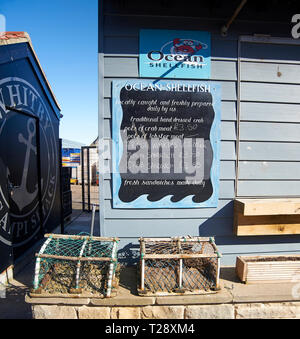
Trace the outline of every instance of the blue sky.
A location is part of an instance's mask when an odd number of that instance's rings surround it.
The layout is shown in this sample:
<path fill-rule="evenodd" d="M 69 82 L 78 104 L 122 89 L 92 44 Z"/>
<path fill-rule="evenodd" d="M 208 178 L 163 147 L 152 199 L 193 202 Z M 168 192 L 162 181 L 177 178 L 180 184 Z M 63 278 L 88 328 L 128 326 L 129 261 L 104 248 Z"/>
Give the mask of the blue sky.
<path fill-rule="evenodd" d="M 34 48 L 55 95 L 61 107 L 63 116 L 60 127 L 60 137 L 84 143 L 89 144 L 98 136 L 98 96 L 97 92 L 98 84 L 97 54 L 98 34 L 98 15 L 97 11 L 98 5 L 98 0 L 0 0 L 0 13 L 6 17 L 6 31 L 26 31 L 30 35 Z"/>

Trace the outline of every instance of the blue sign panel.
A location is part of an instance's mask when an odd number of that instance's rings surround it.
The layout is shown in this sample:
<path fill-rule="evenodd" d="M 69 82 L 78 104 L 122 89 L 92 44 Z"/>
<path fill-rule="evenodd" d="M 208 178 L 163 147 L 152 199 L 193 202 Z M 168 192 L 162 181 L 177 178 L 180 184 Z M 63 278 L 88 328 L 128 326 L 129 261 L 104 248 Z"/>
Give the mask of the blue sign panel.
<path fill-rule="evenodd" d="M 210 58 L 211 54 L 210 37 L 210 33 L 203 31 L 188 31 L 166 30 L 140 30 L 140 48 L 139 63 L 140 77 L 178 78 L 199 79 L 210 79 Z"/>
<path fill-rule="evenodd" d="M 182 208 L 217 207 L 219 191 L 219 163 L 221 100 L 221 85 L 215 82 L 164 80 L 157 81 L 151 80 L 135 79 L 137 80 L 113 80 L 113 127 L 113 208 Z"/>

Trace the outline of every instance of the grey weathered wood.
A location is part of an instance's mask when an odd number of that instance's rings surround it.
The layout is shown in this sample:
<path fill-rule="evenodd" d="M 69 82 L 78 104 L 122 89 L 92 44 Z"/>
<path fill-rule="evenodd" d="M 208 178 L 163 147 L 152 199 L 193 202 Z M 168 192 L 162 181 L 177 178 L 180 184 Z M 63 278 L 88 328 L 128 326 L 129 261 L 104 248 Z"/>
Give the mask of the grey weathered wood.
<path fill-rule="evenodd" d="M 236 142 L 234 141 L 223 141 L 221 142 L 220 153 L 220 159 L 223 160 L 235 160 L 236 158 L 236 148 L 235 146 Z"/>
<path fill-rule="evenodd" d="M 226 122 L 221 122 L 221 140 L 227 140 L 232 141 L 236 140 L 236 124 L 235 122 L 231 122 L 225 121 Z"/>
<path fill-rule="evenodd" d="M 238 196 L 243 197 L 300 197 L 300 181 L 278 181 L 270 180 L 266 181 L 256 180 L 247 181 L 239 180 L 238 187 Z"/>
<path fill-rule="evenodd" d="M 242 100 L 250 101 L 241 103 L 242 136 L 254 141 L 240 141 L 240 160 L 257 160 L 251 167 L 241 166 L 240 178 L 253 178 L 252 170 L 264 178 L 271 176 L 289 178 L 297 174 L 298 163 L 291 165 L 290 173 L 283 173 L 288 164 L 279 165 L 273 164 L 264 173 L 261 161 L 275 160 L 280 162 L 289 161 L 299 161 L 300 145 L 297 129 L 300 119 L 297 106 L 300 102 L 299 89 L 299 76 L 292 76 L 298 73 L 298 66 L 286 64 L 286 60 L 291 63 L 299 62 L 300 47 L 269 45 L 242 43 L 242 56 L 253 60 L 263 58 L 269 62 L 276 60 L 280 61 L 279 70 L 282 74 L 278 77 L 276 64 L 266 63 L 257 67 L 254 63 L 243 63 L 242 80 L 253 80 L 259 83 L 242 82 Z M 222 124 L 221 160 L 235 160 L 236 155 L 235 144 L 235 124 L 230 123 L 236 119 L 235 105 L 237 86 L 236 81 L 228 81 L 230 79 L 236 79 L 236 71 L 233 67 L 237 54 L 237 37 L 242 32 L 250 32 L 249 25 L 236 23 L 226 38 L 220 37 L 219 26 L 216 21 L 207 22 L 201 21 L 197 18 L 183 18 L 144 16 L 131 16 L 105 15 L 104 47 L 109 68 L 105 70 L 106 74 L 105 85 L 104 117 L 108 118 L 103 125 L 105 130 L 110 131 L 111 105 L 111 82 L 112 78 L 121 79 L 138 75 L 137 63 L 139 50 L 139 28 L 177 29 L 210 30 L 212 34 L 211 54 L 212 58 L 212 78 L 221 80 L 223 76 L 227 81 L 221 81 L 222 89 L 222 120 L 229 124 Z M 221 180 L 219 208 L 190 209 L 126 210 L 111 208 L 112 200 L 105 200 L 104 207 L 106 220 L 104 229 L 105 235 L 123 234 L 119 245 L 120 254 L 123 250 L 128 259 L 128 251 L 135 250 L 138 258 L 138 234 L 174 235 L 216 236 L 216 242 L 221 252 L 225 253 L 222 259 L 222 265 L 235 264 L 236 254 L 264 254 L 293 251 L 300 252 L 299 246 L 300 236 L 281 236 L 279 242 L 277 237 L 245 238 L 241 240 L 233 236 L 233 223 L 229 201 L 234 195 L 234 180 L 226 181 Z M 242 181 L 241 191 L 245 182 L 246 186 L 245 191 L 254 194 L 267 194 L 281 193 L 284 186 L 290 192 L 300 191 L 298 181 L 265 180 L 263 181 Z M 226 163 L 221 161 L 220 177 L 231 177 L 233 170 L 233 162 Z M 270 24 L 262 23 L 253 26 L 256 31 L 270 31 Z M 110 181 L 106 180 L 104 188 L 106 199 L 111 199 Z M 282 35 L 282 26 L 275 25 L 271 28 L 273 37 L 278 32 Z M 119 68 L 114 70 L 113 65 L 119 57 L 125 62 Z M 265 124 L 260 121 L 280 122 L 285 124 Z M 246 121 L 253 121 L 251 126 Z"/>
<path fill-rule="evenodd" d="M 279 60 L 287 62 L 292 61 L 299 61 L 300 50 L 300 46 L 285 45 L 277 44 L 266 44 L 268 45 L 257 43 L 242 43 L 241 54 L 243 58 L 255 59 L 266 60 L 275 60 L 273 61 Z"/>
<path fill-rule="evenodd" d="M 300 65 L 292 64 L 265 63 L 251 62 L 241 62 L 241 80 L 244 81 L 266 82 L 277 83 L 300 84 Z M 300 53 L 300 47 L 299 50 Z"/>
<path fill-rule="evenodd" d="M 149 214 L 149 210 L 145 209 L 136 209 L 133 214 L 131 209 L 113 209 L 112 205 L 110 200 L 106 200 L 104 204 L 105 213 L 107 220 L 112 218 L 117 219 L 174 219 L 191 218 L 189 219 L 209 218 L 217 215 L 218 218 L 224 217 L 233 218 L 233 203 L 229 200 L 219 200 L 217 208 L 205 208 L 185 209 L 183 212 L 182 209 L 153 209 Z"/>
<path fill-rule="evenodd" d="M 272 162 L 264 161 L 260 162 L 240 161 L 239 164 L 239 179 L 254 179 L 259 180 L 264 179 L 277 180 L 300 180 L 300 162 Z"/>
<path fill-rule="evenodd" d="M 288 142 L 300 142 L 300 135 L 299 131 L 300 125 L 291 123 L 280 123 L 258 122 L 240 122 L 240 141 L 268 141 L 281 142 L 279 141 Z"/>
<path fill-rule="evenodd" d="M 240 142 L 240 160 L 251 160 L 274 161 L 299 161 L 300 149 L 300 143 L 290 143 L 268 142 Z M 226 148 L 229 148 L 229 145 L 226 145 Z M 229 154 L 229 151 L 225 153 Z"/>
<path fill-rule="evenodd" d="M 300 86 L 292 84 L 276 84 L 272 83 L 242 82 L 241 85 L 241 100 L 244 101 L 270 102 L 287 103 L 300 103 Z"/>
<path fill-rule="evenodd" d="M 206 225 L 207 219 L 173 219 L 176 223 L 176 227 L 174 227 L 174 223 L 171 223 L 169 219 L 157 219 L 153 220 L 149 219 L 106 219 L 106 229 L 112 234 L 117 232 L 119 237 L 120 238 L 125 237 L 129 238 L 136 237 L 163 237 L 184 236 L 188 235 L 195 236 L 199 236 L 199 230 Z M 215 218 L 214 221 L 220 227 L 219 233 L 225 235 L 232 233 L 233 222 L 232 218 Z M 205 236 L 207 235 L 202 235 L 200 230 L 200 236 Z M 209 235 L 213 237 L 213 234 Z M 207 233 L 208 227 L 206 231 Z"/>
<path fill-rule="evenodd" d="M 265 103 L 245 102 L 241 102 L 241 121 L 245 120 L 250 121 L 258 121 L 281 122 L 295 122 L 300 123 L 300 104 Z"/>

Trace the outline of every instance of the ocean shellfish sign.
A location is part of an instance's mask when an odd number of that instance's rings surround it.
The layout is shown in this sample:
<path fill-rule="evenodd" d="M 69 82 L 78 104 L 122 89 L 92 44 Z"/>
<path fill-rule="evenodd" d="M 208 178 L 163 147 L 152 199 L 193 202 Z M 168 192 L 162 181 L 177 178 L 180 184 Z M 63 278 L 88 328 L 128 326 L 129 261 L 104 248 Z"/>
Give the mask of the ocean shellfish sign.
<path fill-rule="evenodd" d="M 170 80 L 131 79 L 129 80 L 114 80 L 112 102 L 113 111 L 112 128 L 113 151 L 112 155 L 113 197 L 113 208 L 178 208 L 217 207 L 219 192 L 219 159 L 220 137 L 221 103 L 221 84 L 211 81 Z"/>
<path fill-rule="evenodd" d="M 162 30 L 142 29 L 140 32 L 139 69 L 140 77 L 178 78 L 189 79 L 210 79 L 211 67 L 211 42 L 210 33 L 205 31 L 194 31 Z"/>

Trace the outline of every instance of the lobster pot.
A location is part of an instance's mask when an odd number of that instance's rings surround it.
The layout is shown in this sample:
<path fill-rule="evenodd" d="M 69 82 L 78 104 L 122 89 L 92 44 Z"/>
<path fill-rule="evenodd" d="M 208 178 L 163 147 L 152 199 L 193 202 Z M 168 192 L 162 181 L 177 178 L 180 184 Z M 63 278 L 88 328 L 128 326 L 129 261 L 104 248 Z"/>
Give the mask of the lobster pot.
<path fill-rule="evenodd" d="M 116 290 L 118 285 L 117 262 L 117 247 L 118 239 L 114 238 L 92 237 L 88 235 L 65 235 L 45 234 L 46 240 L 38 254 L 36 254 L 36 259 L 33 294 L 52 294 L 59 295 L 71 293 L 104 297 L 110 297 L 116 294 Z"/>
<path fill-rule="evenodd" d="M 216 246 L 213 238 L 189 237 L 190 238 L 183 237 L 181 238 L 162 238 L 158 239 L 152 238 L 140 238 L 140 283 L 139 294 L 147 295 L 191 294 L 195 294 L 210 293 L 219 289 L 220 254 Z"/>

